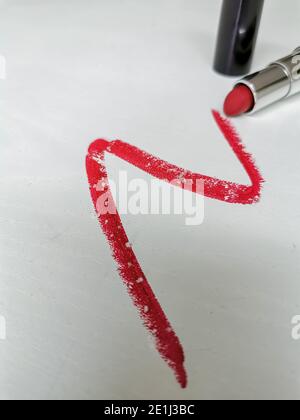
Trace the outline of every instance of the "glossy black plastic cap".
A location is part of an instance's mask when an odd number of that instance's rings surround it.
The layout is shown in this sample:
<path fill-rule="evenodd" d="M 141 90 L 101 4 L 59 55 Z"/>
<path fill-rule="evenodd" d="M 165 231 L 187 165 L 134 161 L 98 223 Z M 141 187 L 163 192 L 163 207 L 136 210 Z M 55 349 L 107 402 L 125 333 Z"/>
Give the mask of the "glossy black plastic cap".
<path fill-rule="evenodd" d="M 214 69 L 221 74 L 232 76 L 239 76 L 249 73 L 251 66 L 254 52 L 264 4 L 264 0 L 223 0 L 223 3 L 215 56 Z"/>

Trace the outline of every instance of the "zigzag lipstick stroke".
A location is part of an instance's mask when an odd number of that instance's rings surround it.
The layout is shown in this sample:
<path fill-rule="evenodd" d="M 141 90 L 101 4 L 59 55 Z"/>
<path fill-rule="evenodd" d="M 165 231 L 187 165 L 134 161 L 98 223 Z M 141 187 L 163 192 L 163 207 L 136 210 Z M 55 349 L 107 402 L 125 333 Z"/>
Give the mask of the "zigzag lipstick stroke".
<path fill-rule="evenodd" d="M 187 376 L 184 364 L 185 358 L 183 348 L 176 334 L 150 286 L 134 253 L 113 200 L 109 184 L 105 161 L 105 153 L 110 153 L 163 181 L 171 182 L 175 179 L 193 180 L 192 186 L 196 185 L 195 181 L 200 180 L 204 182 L 204 195 L 209 198 L 235 204 L 252 204 L 259 201 L 263 179 L 250 154 L 246 152 L 240 139 L 232 125 L 217 112 L 213 110 L 213 116 L 224 137 L 249 176 L 252 185 L 238 184 L 191 172 L 183 169 L 159 159 L 131 145 L 118 140 L 111 142 L 104 140 L 97 140 L 90 145 L 86 159 L 86 167 L 91 195 L 101 227 L 109 243 L 121 277 L 136 307 L 145 326 L 154 338 L 158 352 L 174 372 L 177 380 L 183 389 L 187 386 Z M 107 211 L 99 210 L 99 200 L 103 199 L 103 193 L 109 200 L 111 208 Z M 183 183 L 177 186 L 183 188 Z"/>

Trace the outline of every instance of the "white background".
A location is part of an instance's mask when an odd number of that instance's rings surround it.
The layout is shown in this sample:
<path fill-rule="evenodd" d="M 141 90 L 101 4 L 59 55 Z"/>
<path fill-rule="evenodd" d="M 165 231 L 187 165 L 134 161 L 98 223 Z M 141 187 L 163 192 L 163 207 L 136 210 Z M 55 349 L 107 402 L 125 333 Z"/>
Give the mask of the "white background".
<path fill-rule="evenodd" d="M 6 316 L 8 340 L 0 342 L 0 399 L 181 398 L 236 398 L 300 398 L 300 343 L 291 339 L 291 318 L 300 313 L 299 247 L 300 196 L 300 147 L 299 96 L 253 117 L 240 118 L 234 122 L 249 150 L 253 153 L 266 181 L 260 204 L 247 207 L 230 205 L 212 200 L 205 200 L 205 221 L 203 226 L 188 228 L 179 216 L 124 217 L 125 226 L 147 276 L 184 345 L 190 386 L 184 391 L 179 388 L 171 372 L 153 348 L 118 275 L 110 251 L 94 217 L 85 175 L 84 158 L 89 143 L 97 137 L 120 138 L 178 165 L 206 174 L 245 183 L 247 178 L 218 131 L 210 113 L 211 108 L 221 110 L 223 99 L 234 81 L 215 74 L 211 69 L 221 2 L 216 0 L 25 0 L 1 0 L 0 5 L 0 52 L 7 60 L 7 79 L 0 82 L 0 315 Z M 300 4 L 298 0 L 267 0 L 253 67 L 261 67 L 289 52 L 299 45 Z M 110 174 L 126 168 L 130 175 L 146 176 L 114 158 L 109 158 Z"/>

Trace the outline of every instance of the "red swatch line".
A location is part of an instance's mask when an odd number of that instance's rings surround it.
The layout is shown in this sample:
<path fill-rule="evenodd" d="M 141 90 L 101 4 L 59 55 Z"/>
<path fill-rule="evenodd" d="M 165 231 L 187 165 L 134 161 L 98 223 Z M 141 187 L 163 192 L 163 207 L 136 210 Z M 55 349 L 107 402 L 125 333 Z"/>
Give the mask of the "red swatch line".
<path fill-rule="evenodd" d="M 131 246 L 111 194 L 105 162 L 105 153 L 110 153 L 161 180 L 171 182 L 175 179 L 192 180 L 192 191 L 197 192 L 195 186 L 197 180 L 202 180 L 204 184 L 204 195 L 210 198 L 234 204 L 252 204 L 259 201 L 263 179 L 253 160 L 251 155 L 247 153 L 237 133 L 228 120 L 224 119 L 218 112 L 213 111 L 214 118 L 223 135 L 250 178 L 251 185 L 238 184 L 195 173 L 173 165 L 120 140 L 110 142 L 101 139 L 91 143 L 86 159 L 86 166 L 91 195 L 101 227 L 109 243 L 121 277 L 142 319 L 145 326 L 154 338 L 158 352 L 174 372 L 178 381 L 184 389 L 187 385 L 187 376 L 184 366 L 184 353 L 183 348 L 176 334 L 158 301 L 149 283 L 146 278 Z M 104 193 L 115 208 L 110 208 L 110 213 L 99 210 L 99 201 Z M 103 184 L 102 188 L 98 188 L 99 183 Z M 179 183 L 178 187 L 183 188 Z"/>

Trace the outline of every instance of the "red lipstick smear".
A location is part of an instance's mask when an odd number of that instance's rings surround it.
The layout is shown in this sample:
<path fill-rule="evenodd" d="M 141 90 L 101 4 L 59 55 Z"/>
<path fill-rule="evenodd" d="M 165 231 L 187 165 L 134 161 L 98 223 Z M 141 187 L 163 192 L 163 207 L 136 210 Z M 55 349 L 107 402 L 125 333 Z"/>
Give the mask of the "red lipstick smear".
<path fill-rule="evenodd" d="M 236 204 L 252 204 L 259 201 L 263 180 L 250 154 L 245 151 L 244 147 L 235 130 L 228 121 L 217 112 L 213 111 L 214 118 L 219 128 L 233 151 L 246 171 L 251 181 L 251 185 L 238 184 L 191 172 L 171 164 L 133 146 L 118 140 L 110 142 L 101 139 L 91 143 L 86 160 L 86 166 L 92 199 L 96 210 L 101 227 L 109 243 L 121 277 L 133 302 L 136 307 L 145 326 L 155 340 L 156 348 L 165 361 L 174 372 L 177 380 L 183 389 L 187 386 L 187 376 L 184 364 L 185 358 L 183 348 L 177 336 L 146 278 L 133 250 L 113 200 L 109 184 L 105 161 L 105 153 L 110 153 L 161 180 L 172 183 L 174 179 L 187 180 L 195 187 L 196 183 L 191 181 L 203 180 L 204 184 L 204 195 L 210 198 Z M 104 200 L 110 203 L 109 211 L 103 211 L 103 207 L 98 204 Z M 183 184 L 179 183 L 178 187 L 184 188 Z M 196 188 L 192 187 L 192 191 L 197 192 Z"/>

